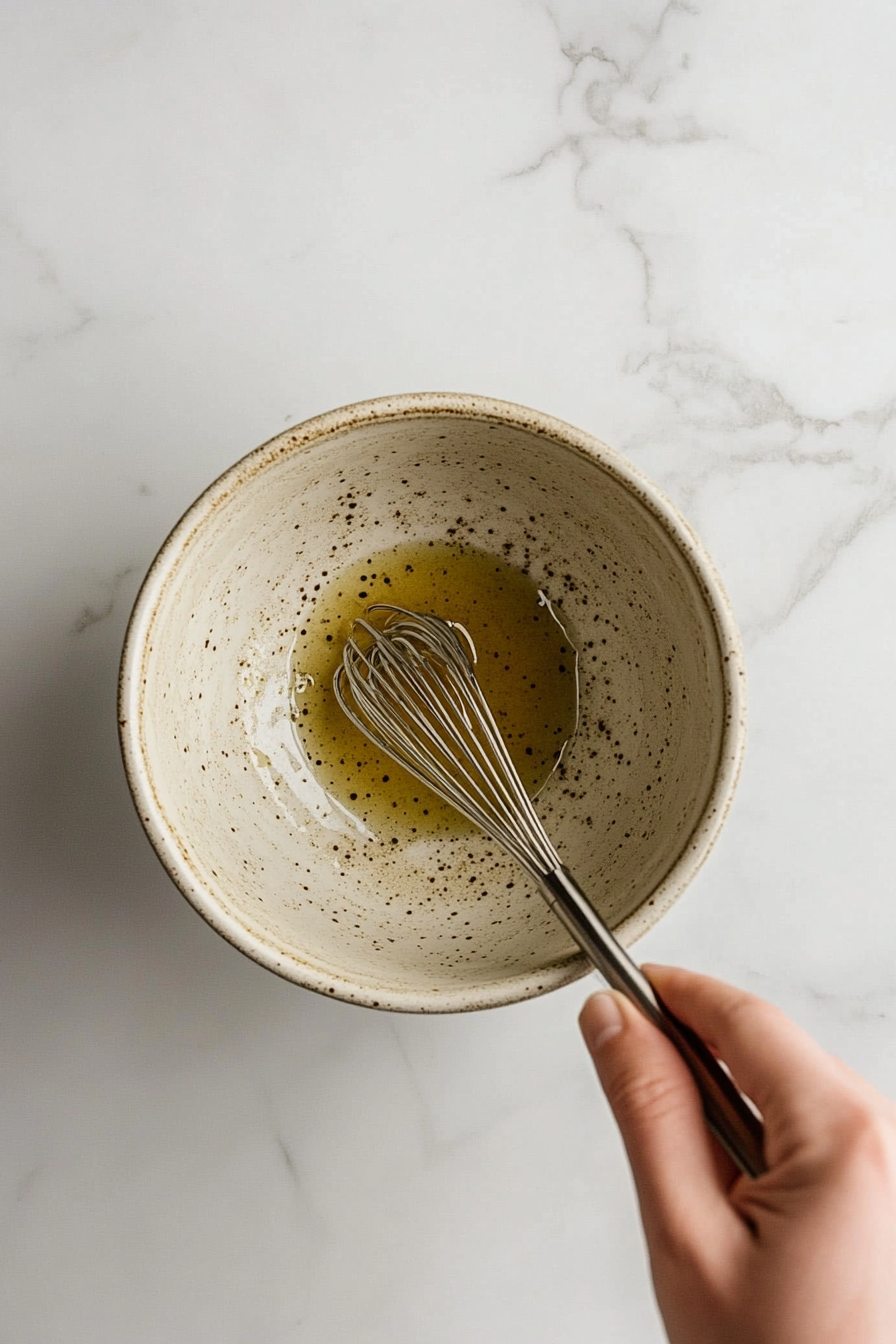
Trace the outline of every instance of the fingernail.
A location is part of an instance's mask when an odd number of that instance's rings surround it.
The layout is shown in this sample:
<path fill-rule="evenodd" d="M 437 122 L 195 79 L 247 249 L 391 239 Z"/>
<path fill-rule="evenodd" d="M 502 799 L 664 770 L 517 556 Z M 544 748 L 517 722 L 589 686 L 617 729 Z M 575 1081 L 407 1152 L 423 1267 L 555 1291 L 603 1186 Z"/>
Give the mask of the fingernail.
<path fill-rule="evenodd" d="M 594 1054 L 598 1052 L 608 1041 L 623 1029 L 622 1015 L 614 994 L 608 991 L 603 991 L 593 996 L 586 1006 L 587 1016 L 584 1025 L 584 1033 L 589 1050 Z"/>

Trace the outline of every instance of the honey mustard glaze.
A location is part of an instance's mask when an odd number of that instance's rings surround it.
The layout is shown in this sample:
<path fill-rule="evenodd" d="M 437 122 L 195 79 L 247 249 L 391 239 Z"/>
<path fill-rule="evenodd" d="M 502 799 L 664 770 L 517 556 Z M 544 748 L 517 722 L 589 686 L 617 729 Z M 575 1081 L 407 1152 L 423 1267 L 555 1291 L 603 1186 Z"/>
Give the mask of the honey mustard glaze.
<path fill-rule="evenodd" d="M 286 696 L 300 759 L 318 787 L 362 832 L 400 841 L 469 833 L 473 827 L 457 812 L 370 743 L 340 710 L 332 684 L 353 622 L 373 604 L 384 602 L 459 622 L 471 636 L 477 653 L 476 675 L 528 793 L 534 798 L 555 769 L 575 729 L 578 711 L 578 657 L 562 614 L 529 576 L 499 557 L 462 544 L 438 542 L 399 544 L 331 574 L 324 572 L 301 587 L 298 625 L 288 659 Z"/>

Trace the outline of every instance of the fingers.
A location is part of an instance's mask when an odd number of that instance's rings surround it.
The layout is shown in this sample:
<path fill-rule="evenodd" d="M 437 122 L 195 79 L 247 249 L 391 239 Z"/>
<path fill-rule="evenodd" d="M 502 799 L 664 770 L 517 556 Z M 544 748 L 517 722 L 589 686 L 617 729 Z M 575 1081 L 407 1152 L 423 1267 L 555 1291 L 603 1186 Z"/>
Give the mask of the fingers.
<path fill-rule="evenodd" d="M 689 1071 L 670 1042 L 622 996 L 608 991 L 593 995 L 585 1005 L 578 1021 L 625 1143 L 636 1184 L 647 1238 L 651 1248 L 672 1241 L 681 1247 L 710 1238 L 727 1238 L 743 1231 L 728 1202 L 726 1193 L 735 1175 L 733 1165 L 721 1154 L 706 1128 L 701 1103 Z"/>
<path fill-rule="evenodd" d="M 820 1099 L 843 1081 L 835 1060 L 779 1009 L 754 995 L 709 977 L 667 967 L 650 966 L 643 969 L 670 1010 L 697 1032 L 711 1049 L 728 1065 L 739 1087 L 757 1104 L 766 1122 L 768 1158 L 773 1161 L 775 1154 L 768 1147 L 784 1124 L 812 1127 L 813 1117 L 818 1117 Z"/>

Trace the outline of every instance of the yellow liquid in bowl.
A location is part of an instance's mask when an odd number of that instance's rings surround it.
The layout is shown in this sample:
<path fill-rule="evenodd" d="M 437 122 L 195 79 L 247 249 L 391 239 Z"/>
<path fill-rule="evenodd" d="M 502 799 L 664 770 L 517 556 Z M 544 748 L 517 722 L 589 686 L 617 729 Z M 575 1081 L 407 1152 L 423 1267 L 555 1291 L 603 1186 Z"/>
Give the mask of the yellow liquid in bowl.
<path fill-rule="evenodd" d="M 476 676 L 530 797 L 544 786 L 575 728 L 578 709 L 576 651 L 530 577 L 501 558 L 458 543 L 402 543 L 330 575 L 325 573 L 303 585 L 300 621 L 291 658 L 291 707 L 294 725 L 309 765 L 318 783 L 341 805 L 383 839 L 391 832 L 395 839 L 461 833 L 472 828 L 458 813 L 376 748 L 354 726 L 339 707 L 332 685 L 352 624 L 372 603 L 385 602 L 461 623 L 470 634 L 477 650 Z"/>

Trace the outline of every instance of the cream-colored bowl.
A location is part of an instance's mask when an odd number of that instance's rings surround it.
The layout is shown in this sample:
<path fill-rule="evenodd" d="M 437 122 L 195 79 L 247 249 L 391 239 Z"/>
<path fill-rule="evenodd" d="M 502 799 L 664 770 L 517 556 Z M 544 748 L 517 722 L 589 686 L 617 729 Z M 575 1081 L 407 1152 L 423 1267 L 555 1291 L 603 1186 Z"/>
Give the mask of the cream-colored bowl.
<path fill-rule="evenodd" d="M 411 1012 L 465 1010 L 516 1001 L 567 983 L 589 969 L 521 872 L 486 839 L 463 834 L 453 846 L 401 845 L 360 835 L 320 793 L 300 799 L 281 779 L 290 757 L 286 654 L 297 623 L 299 585 L 403 540 L 446 540 L 461 515 L 468 541 L 501 556 L 525 546 L 532 576 L 562 607 L 579 637 L 583 688 L 579 730 L 566 760 L 565 778 L 553 775 L 537 804 L 563 859 L 625 944 L 641 935 L 683 891 L 711 849 L 732 799 L 744 745 L 743 657 L 737 627 L 712 563 L 692 530 L 661 492 L 617 453 L 578 429 L 521 406 L 470 395 L 412 394 L 379 399 L 333 411 L 283 433 L 236 464 L 201 496 L 168 537 L 143 584 L 128 629 L 120 672 L 120 733 L 128 780 L 145 830 L 174 881 L 212 927 L 261 964 L 309 988 L 362 1004 Z M 434 872 L 453 874 L 445 899 L 432 899 Z M 267 727 L 264 752 L 252 732 L 261 714 Z"/>

